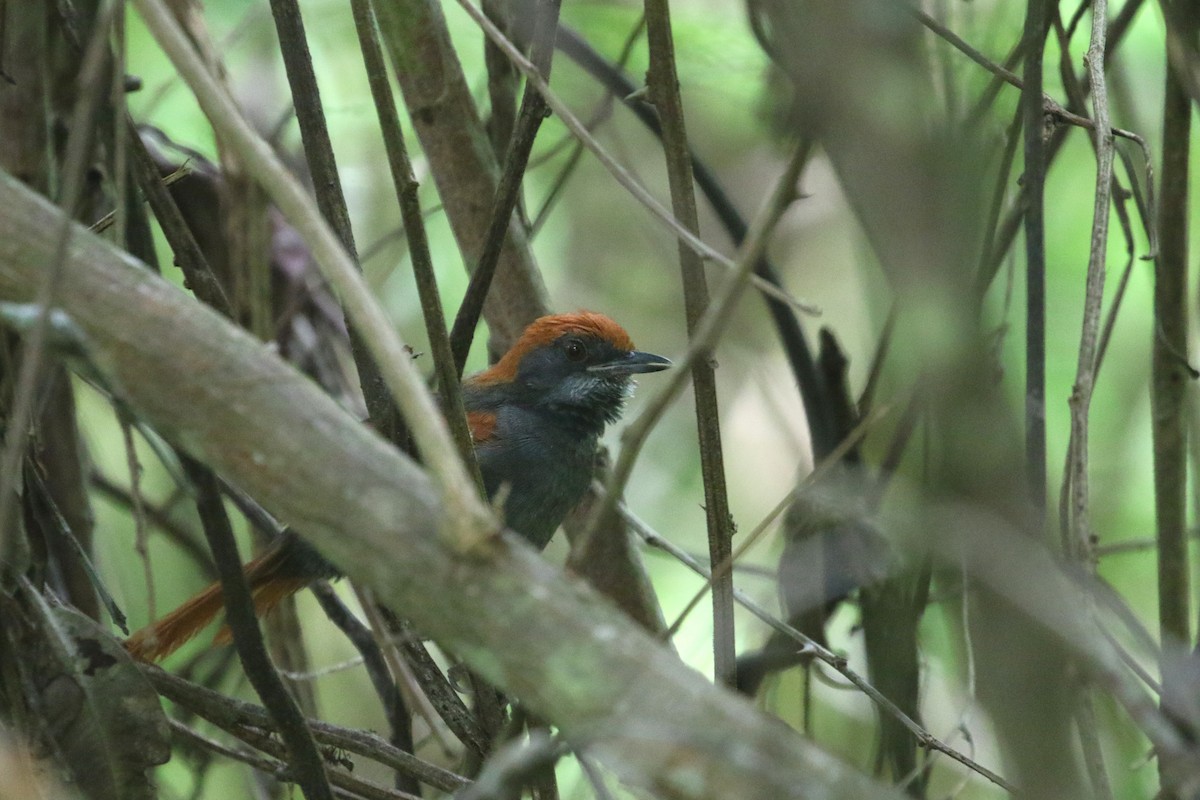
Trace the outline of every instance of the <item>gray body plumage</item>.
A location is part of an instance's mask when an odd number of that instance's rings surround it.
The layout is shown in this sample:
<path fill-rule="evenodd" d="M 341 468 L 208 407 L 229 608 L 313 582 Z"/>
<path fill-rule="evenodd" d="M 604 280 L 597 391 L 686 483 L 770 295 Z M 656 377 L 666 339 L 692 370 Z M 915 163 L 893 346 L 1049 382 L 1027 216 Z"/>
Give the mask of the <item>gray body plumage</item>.
<path fill-rule="evenodd" d="M 627 334 L 609 319 L 583 311 L 575 315 L 542 318 L 527 329 L 520 342 L 494 367 L 464 382 L 463 397 L 474 437 L 475 450 L 487 493 L 499 503 L 507 527 L 520 534 L 539 550 L 547 545 L 560 522 L 581 500 L 593 475 L 598 443 L 606 425 L 618 419 L 633 387 L 632 375 L 664 369 L 671 363 L 663 357 L 634 350 Z"/>

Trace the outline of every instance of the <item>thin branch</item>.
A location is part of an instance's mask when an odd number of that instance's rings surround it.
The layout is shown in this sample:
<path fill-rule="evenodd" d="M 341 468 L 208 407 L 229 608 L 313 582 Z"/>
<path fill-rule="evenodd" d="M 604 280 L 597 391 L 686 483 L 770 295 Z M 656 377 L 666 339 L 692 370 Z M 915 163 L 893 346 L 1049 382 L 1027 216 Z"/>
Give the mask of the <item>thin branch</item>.
<path fill-rule="evenodd" d="M 922 10 L 914 6 L 910 6 L 908 10 L 913 14 L 922 25 L 1003 82 L 1020 89 L 1023 85 L 1021 79 L 1013 72 L 1005 67 L 995 63 L 948 28 Z"/>
<path fill-rule="evenodd" d="M 1026 250 L 1025 434 L 1025 458 L 1027 487 L 1036 519 L 1044 519 L 1046 503 L 1045 335 L 1045 237 L 1044 188 L 1046 169 L 1042 67 L 1048 15 L 1046 0 L 1028 0 L 1023 37 L 1025 45 L 1024 82 L 1021 98 L 1025 169 L 1023 185 L 1025 190 L 1024 219 Z"/>
<path fill-rule="evenodd" d="M 1104 70 L 1107 30 L 1107 0 L 1092 0 L 1092 28 L 1090 45 L 1085 58 L 1092 93 L 1095 149 L 1097 165 L 1090 249 L 1085 287 L 1084 310 L 1075 384 L 1070 400 L 1071 419 L 1067 461 L 1062 491 L 1067 513 L 1064 523 L 1068 531 L 1065 550 L 1091 574 L 1096 568 L 1095 545 L 1090 522 L 1089 474 L 1089 413 L 1096 376 L 1107 254 L 1108 233 L 1113 182 L 1114 143 L 1109 120 L 1107 83 Z M 1091 783 L 1098 797 L 1111 799 L 1112 791 L 1096 726 L 1093 686 L 1087 681 L 1081 682 L 1075 721 Z M 1089 604 L 1088 613 L 1095 613 L 1094 605 Z"/>
<path fill-rule="evenodd" d="M 385 717 L 392 732 L 392 743 L 398 748 L 409 753 L 414 753 L 412 733 L 412 719 L 397 685 L 390 673 L 381 648 L 368 627 L 355 617 L 326 582 L 318 582 L 311 589 L 329 620 L 343 632 L 360 655 L 372 686 L 381 703 Z M 419 795 L 420 791 L 414 778 L 406 773 L 397 770 L 395 787 L 410 794 Z"/>
<path fill-rule="evenodd" d="M 131 499 L 131 513 L 134 523 L 134 549 L 138 556 L 143 568 L 143 577 L 146 588 L 146 605 L 148 618 L 152 620 L 157 619 L 157 602 L 154 577 L 149 551 L 144 503 L 140 486 L 142 467 L 138 458 L 132 432 L 132 422 L 115 406 L 121 432 L 130 484 L 129 495 Z"/>
<path fill-rule="evenodd" d="M 321 213 L 336 233 L 350 260 L 357 260 L 354 236 L 322 105 L 321 98 L 298 0 L 271 0 L 270 4 L 301 137 L 301 141 L 313 184 L 316 202 Z M 357 327 L 352 320 L 348 325 L 352 353 L 370 420 L 380 431 L 387 431 L 390 419 L 396 412 L 379 368 L 373 360 L 357 331 Z"/>
<path fill-rule="evenodd" d="M 1075 713 L 1075 723 L 1079 736 L 1083 758 L 1091 783 L 1095 799 L 1100 800 L 1112 800 L 1113 792 L 1103 755 L 1100 739 L 1100 729 L 1096 715 L 1095 694 L 1090 686 L 1082 686 Z"/>
<path fill-rule="evenodd" d="M 615 513 L 622 492 L 632 472 L 633 465 L 653 426 L 682 390 L 688 379 L 690 363 L 707 356 L 716 337 L 723 328 L 745 284 L 744 278 L 766 247 L 768 238 L 783 210 L 795 193 L 795 184 L 811 152 L 811 141 L 799 143 L 764 208 L 754 222 L 739 255 L 737 270 L 725 279 L 695 331 L 685 355 L 670 372 L 666 383 L 650 400 L 642 413 L 622 434 L 621 452 L 605 484 L 605 492 L 596 506 L 584 533 L 574 547 L 581 548 L 583 543 L 598 531 L 606 529 L 608 516 Z"/>
<path fill-rule="evenodd" d="M 687 230 L 698 234 L 699 226 L 693 183 L 693 176 L 676 61 L 668 0 L 645 0 L 645 11 L 649 57 L 648 85 L 662 125 L 664 149 L 673 214 Z M 735 529 L 729 504 L 720 431 L 720 420 L 714 362 L 709 358 L 692 360 L 690 370 L 693 386 L 710 560 L 712 564 L 723 564 L 730 560 Z M 712 598 L 714 665 L 716 681 L 729 686 L 736 686 L 736 652 L 732 573 L 714 573 Z M 710 303 L 709 292 L 703 261 L 681 241 L 678 246 L 688 336 L 693 336 Z M 786 171 L 791 178 L 782 197 L 776 196 L 775 220 L 795 194 L 794 182 L 799 169 Z M 746 266 L 752 268 L 756 258 Z"/>
<path fill-rule="evenodd" d="M 331 785 L 347 793 L 352 797 L 360 797 L 366 800 L 419 800 L 420 795 L 400 789 L 391 789 L 355 776 L 345 769 L 331 763 L 326 766 Z M 286 749 L 268 733 L 252 727 L 240 727 L 229 731 L 234 737 L 249 745 L 280 759 L 284 758 L 287 753 Z M 283 773 L 282 778 L 288 780 L 291 770 L 289 764 L 289 769 Z M 328 761 L 334 762 L 337 756 L 332 754 Z"/>
<path fill-rule="evenodd" d="M 1028 186 L 1023 184 L 1013 202 L 1012 208 L 998 226 L 992 258 L 984 261 L 977 285 L 981 291 L 986 290 L 1008 251 L 1012 246 L 1024 218 Z M 1111 61 L 1118 45 L 1128 31 L 1131 23 L 1143 0 L 1129 0 L 1113 20 L 1108 32 L 1108 45 L 1105 55 L 1106 62 Z M 1050 137 L 1046 149 L 1046 165 L 1050 164 L 1060 151 L 1070 128 L 1058 127 Z M 1126 134 L 1140 145 L 1146 157 L 1147 175 L 1152 175 L 1149 153 L 1144 138 L 1114 129 L 1114 135 L 1121 136 Z M 1155 242 L 1154 231 L 1156 227 L 1151 221 L 1147 225 L 1150 241 Z M 1010 60 L 1015 63 L 1015 55 L 1017 51 L 1023 52 L 1022 46 L 1018 46 Z M 977 116 L 982 119 L 982 111 Z M 1152 246 L 1152 252 L 1158 249 Z"/>
<path fill-rule="evenodd" d="M 163 178 L 131 118 L 126 125 L 130 135 L 130 147 L 136 179 L 174 255 L 175 262 L 183 273 L 185 285 L 203 302 L 227 317 L 232 317 L 232 305 L 219 280 L 213 271 L 167 186 L 171 184 L 170 176 Z M 186 174 L 181 170 L 174 174 Z"/>
<path fill-rule="evenodd" d="M 163 0 L 133 0 L 149 30 L 189 84 L 210 121 L 229 147 L 237 151 L 247 167 L 304 239 L 325 277 L 338 292 L 350 319 L 363 337 L 414 434 L 421 456 L 436 480 L 451 523 L 442 531 L 460 552 L 475 550 L 497 526 L 490 508 L 481 501 L 451 439 L 447 424 L 397 335 L 354 264 L 302 187 L 281 163 L 268 144 L 251 128 L 226 92 L 213 80 Z"/>
<path fill-rule="evenodd" d="M 391 633 L 398 638 L 398 646 L 419 685 L 437 713 L 458 739 L 478 757 L 482 759 L 490 747 L 490 740 L 412 628 L 407 622 L 398 619 L 385 610 L 384 615 Z"/>
<path fill-rule="evenodd" d="M 1021 139 L 1021 127 L 1023 119 L 1023 110 L 1018 106 L 1014 112 L 1012 121 L 1007 128 L 1005 134 L 1005 144 L 997 172 L 982 244 L 975 288 L 975 296 L 981 301 L 998 269 L 1004 253 L 1008 249 L 1007 245 L 998 253 L 995 245 L 1000 218 L 1009 187 L 1017 146 Z"/>
<path fill-rule="evenodd" d="M 454 360 L 418 194 L 419 186 L 415 178 L 390 84 L 376 24 L 369 0 L 351 0 L 352 12 L 364 65 L 381 129 L 394 189 L 400 209 L 426 328 L 445 412 L 459 455 L 482 492 L 482 482 L 464 410 L 458 373 L 454 368 Z M 393 441 L 399 438 L 397 429 L 390 429 Z"/>
<path fill-rule="evenodd" d="M 759 540 L 778 516 L 794 503 L 796 492 L 815 485 L 823 478 L 829 469 L 843 461 L 847 454 L 856 448 L 871 429 L 891 411 L 888 407 L 882 407 L 869 414 L 840 442 L 838 447 L 821 461 L 797 486 L 789 490 L 742 540 L 736 550 L 720 562 L 708 562 L 715 565 L 708 580 L 684 607 L 664 634 L 664 639 L 676 635 L 688 615 L 721 576 L 732 572 L 739 559 Z"/>
<path fill-rule="evenodd" d="M 425 721 L 444 754 L 451 757 L 456 751 L 453 733 L 449 723 L 440 715 L 439 709 L 432 699 L 436 690 L 431 684 L 422 682 L 418 672 L 402 654 L 399 645 L 424 649 L 422 643 L 414 638 L 410 632 L 391 633 L 391 627 L 384 611 L 369 588 L 352 583 L 353 589 L 372 635 L 381 648 L 386 663 L 393 680 L 401 690 L 408 689 L 407 696 L 414 709 Z M 438 690 L 454 692 L 438 669 L 442 684 L 435 684 Z M 453 696 L 459 702 L 464 716 L 470 716 L 460 698 Z"/>
<path fill-rule="evenodd" d="M 183 742 L 239 762 L 247 764 L 265 774 L 281 779 L 286 771 L 286 765 L 278 760 L 264 757 L 242 749 L 228 746 L 203 735 L 177 720 L 169 719 L 168 721 L 173 735 Z"/>
<path fill-rule="evenodd" d="M 375 733 L 345 728 L 311 718 L 308 723 L 315 739 L 323 745 L 339 748 L 362 756 L 390 768 L 411 775 L 427 785 L 445 792 L 455 791 L 468 783 L 466 779 L 450 771 L 424 761 L 397 748 Z M 141 665 L 142 672 L 162 696 L 224 730 L 250 725 L 267 731 L 275 730 L 274 724 L 266 710 L 260 706 L 238 700 L 175 676 L 151 665 Z"/>
<path fill-rule="evenodd" d="M 172 733 L 179 739 L 202 749 L 248 765 L 280 781 L 290 781 L 291 775 L 289 767 L 285 761 L 286 751 L 278 742 L 253 728 L 240 728 L 227 732 L 244 743 L 273 757 L 264 757 L 255 752 L 225 745 L 196 731 L 176 720 L 168 720 Z M 363 798 L 367 800 L 417 800 L 418 796 L 406 792 L 391 790 L 355 776 L 343 769 L 330 768 L 329 772 L 332 784 L 340 790 L 336 793 L 339 798 Z"/>
<path fill-rule="evenodd" d="M 50 334 L 50 314 L 57 297 L 73 231 L 72 223 L 83 195 L 87 162 L 92 152 L 100 101 L 108 94 L 102 90 L 105 70 L 108 66 L 108 36 L 117 4 L 109 2 L 103 5 L 94 22 L 93 29 L 79 72 L 77 97 L 71 116 L 62 171 L 62 184 L 58 204 L 62 212 L 58 220 L 58 238 L 53 258 L 46 265 L 36 294 L 37 318 L 26 335 L 11 407 L 5 421 L 4 445 L 0 452 L 0 563 L 20 564 L 25 560 L 18 557 L 20 529 L 15 520 L 13 511 L 21 474 L 21 461 L 26 450 Z"/>
<path fill-rule="evenodd" d="M 524 75 L 528 83 L 533 86 L 542 94 L 551 110 L 576 138 L 586 146 L 620 185 L 624 188 L 673 234 L 704 259 L 730 270 L 735 269 L 732 261 L 705 243 L 688 230 L 666 209 L 623 167 L 599 143 L 586 126 L 550 88 L 541 78 L 533 64 L 468 0 L 457 0 L 461 6 L 491 40 L 497 44 Z M 820 309 L 816 305 L 799 300 L 758 276 L 750 278 L 756 288 L 797 310 L 809 314 L 820 314 Z"/>
<path fill-rule="evenodd" d="M 199 570 L 207 578 L 216 579 L 216 572 L 212 566 L 212 557 L 201 542 L 171 515 L 169 505 L 161 506 L 143 503 L 146 520 L 156 527 L 190 557 Z M 91 486 L 114 504 L 133 511 L 133 497 L 128 489 L 118 485 L 97 471 L 92 471 L 90 479 Z"/>
<path fill-rule="evenodd" d="M 275 721 L 290 755 L 297 782 L 308 800 L 332 800 L 332 793 L 322 759 L 298 706 L 284 686 L 269 657 L 258 626 L 250 590 L 244 574 L 229 518 L 225 512 L 219 486 L 211 470 L 181 453 L 181 462 L 197 493 L 196 503 L 203 529 L 218 570 L 226 609 L 227 623 L 232 633 L 233 641 L 250 682 Z"/>
<path fill-rule="evenodd" d="M 531 235 L 536 235 L 541 229 L 578 164 L 585 148 L 582 142 L 567 134 L 563 143 L 569 142 L 571 147 L 564 164 L 552 182 L 541 207 L 533 217 L 531 225 Z M 642 13 L 628 35 L 614 63 L 604 63 L 616 73 L 622 74 L 638 40 L 644 32 L 645 20 Z M 631 91 L 620 92 L 605 84 L 605 92 L 587 125 L 589 132 L 611 116 L 614 98 L 627 96 Z M 556 44 L 570 58 L 573 52 L 576 39 L 585 48 L 588 44 L 575 35 L 573 31 L 560 24 Z M 541 162 L 557 155 L 560 148 L 556 146 L 533 162 L 535 167 Z M 586 70 L 587 66 L 575 57 L 575 62 Z M 602 59 L 596 54 L 597 60 Z"/>
<path fill-rule="evenodd" d="M 1071 430 L 1068 448 L 1070 453 L 1063 492 L 1069 495 L 1070 535 L 1067 549 L 1092 570 L 1095 565 L 1094 547 L 1091 540 L 1088 487 L 1088 424 L 1091 399 L 1094 388 L 1103 298 L 1113 177 L 1114 145 L 1108 122 L 1107 90 L 1103 67 L 1107 27 L 1106 0 L 1093 0 L 1093 23 L 1091 44 L 1085 58 L 1091 83 L 1095 122 L 1094 137 L 1097 167 L 1090 249 L 1085 288 L 1084 310 L 1075 384 L 1071 397 Z"/>
<path fill-rule="evenodd" d="M 1194 43 L 1200 15 L 1194 3 L 1171 4 L 1164 8 L 1168 22 L 1166 72 L 1163 104 L 1162 185 L 1159 212 L 1159 257 L 1155 260 L 1154 317 L 1151 360 L 1151 429 L 1153 446 L 1160 637 L 1167 653 L 1172 642 L 1181 647 L 1191 643 L 1190 601 L 1191 597 L 1187 516 L 1187 429 L 1184 418 L 1188 377 L 1186 361 L 1189 334 L 1188 297 L 1189 183 L 1192 103 L 1186 66 L 1177 62 L 1175 37 Z M 1160 661 L 1163 708 L 1169 711 L 1191 707 L 1191 680 L 1164 655 Z M 1159 769 L 1163 797 L 1174 798 L 1178 788 L 1173 773 L 1179 757 L 1159 757 Z"/>
<path fill-rule="evenodd" d="M 933 33 L 946 41 L 969 58 L 1005 83 L 1020 90 L 1024 90 L 1025 82 L 1011 70 L 993 62 L 950 30 L 919 9 L 909 8 L 915 17 Z M 1043 93 L 1043 101 L 1046 113 L 1066 123 L 1092 131 L 1096 125 L 1095 121 L 1070 111 L 1047 94 Z M 1138 142 L 1145 148 L 1144 138 L 1137 134 L 1120 128 L 1109 128 L 1112 134 Z"/>
<path fill-rule="evenodd" d="M 816 458 L 824 458 L 837 444 L 837 435 L 831 418 L 830 403 L 803 330 L 795 314 L 796 307 L 786 294 L 781 294 L 782 282 L 772 262 L 765 255 L 755 267 L 754 284 L 762 294 L 799 389 Z M 661 139 L 662 129 L 657 112 L 640 98 L 636 86 L 622 71 L 624 52 L 615 64 L 608 61 L 568 26 L 560 26 L 557 45 L 610 93 L 620 98 L 625 107 L 650 131 Z M 694 179 L 734 244 L 740 247 L 747 236 L 747 224 L 713 172 L 697 153 L 691 152 Z M 634 37 L 631 33 L 626 47 L 632 47 Z"/>
<path fill-rule="evenodd" d="M 527 84 L 502 169 L 487 231 L 450 335 L 456 373 L 462 374 L 478 322 L 495 273 L 508 229 L 513 223 L 513 214 L 536 135 L 548 111 L 545 97 L 531 84 Z M 535 18 L 531 60 L 543 82 L 549 82 L 561 0 L 538 0 L 533 10 Z"/>
<path fill-rule="evenodd" d="M 940 752 L 1013 794 L 1018 794 L 1017 789 L 1001 777 L 964 754 L 948 746 L 909 717 L 897 706 L 848 665 L 846 658 L 836 654 L 764 609 L 747 595 L 735 587 L 734 596 L 738 604 L 764 623 L 797 643 L 798 648 L 826 664 L 847 679 L 882 710 L 898 719 L 917 739 L 921 746 Z M 620 510 L 630 528 L 650 546 L 668 553 L 701 577 L 708 579 L 713 573 L 685 551 L 661 536 L 621 505 Z"/>

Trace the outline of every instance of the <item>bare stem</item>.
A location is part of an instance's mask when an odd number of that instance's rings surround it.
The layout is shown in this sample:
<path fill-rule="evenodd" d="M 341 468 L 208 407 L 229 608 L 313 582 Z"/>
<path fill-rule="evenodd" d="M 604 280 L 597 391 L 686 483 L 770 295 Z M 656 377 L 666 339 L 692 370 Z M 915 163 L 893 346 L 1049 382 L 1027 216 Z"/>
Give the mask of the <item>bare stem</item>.
<path fill-rule="evenodd" d="M 409 424 L 425 464 L 432 471 L 454 523 L 443 532 L 462 550 L 477 548 L 486 532 L 496 527 L 490 509 L 480 500 L 463 464 L 458 457 L 445 420 L 412 362 L 403 344 L 366 285 L 358 269 L 308 195 L 261 137 L 251 128 L 228 95 L 209 74 L 176 20 L 161 0 L 133 0 L 150 31 L 192 89 L 213 126 L 239 157 L 304 239 L 326 279 L 337 290 L 350 319 L 364 339 Z"/>

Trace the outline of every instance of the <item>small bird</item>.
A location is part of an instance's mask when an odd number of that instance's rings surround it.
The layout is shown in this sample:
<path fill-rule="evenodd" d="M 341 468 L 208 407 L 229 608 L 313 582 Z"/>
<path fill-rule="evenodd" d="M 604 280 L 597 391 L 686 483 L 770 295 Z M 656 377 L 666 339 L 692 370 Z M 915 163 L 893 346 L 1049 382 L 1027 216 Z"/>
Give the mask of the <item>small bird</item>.
<path fill-rule="evenodd" d="M 632 375 L 663 370 L 672 364 L 664 357 L 636 350 L 626 330 L 603 314 L 585 311 L 541 317 L 530 324 L 509 351 L 492 367 L 463 381 L 464 405 L 487 496 L 495 499 L 504 487 L 502 510 L 505 524 L 539 550 L 545 547 L 564 517 L 580 502 L 593 475 L 599 438 L 607 424 L 617 421 L 633 388 Z M 340 576 L 335 567 L 290 531 L 244 568 L 259 617 L 316 579 Z M 221 611 L 223 603 L 219 584 L 213 584 L 166 616 L 133 634 L 124 645 L 135 658 L 152 661 L 162 659 L 191 639 Z M 228 643 L 228 628 L 220 630 L 214 643 Z"/>

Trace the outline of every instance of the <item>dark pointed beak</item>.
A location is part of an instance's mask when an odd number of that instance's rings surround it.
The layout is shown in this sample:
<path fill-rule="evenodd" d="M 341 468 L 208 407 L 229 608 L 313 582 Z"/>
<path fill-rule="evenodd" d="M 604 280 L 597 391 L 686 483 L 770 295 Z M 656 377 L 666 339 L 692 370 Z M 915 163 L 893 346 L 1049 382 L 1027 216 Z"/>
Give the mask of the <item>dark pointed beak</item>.
<path fill-rule="evenodd" d="M 655 354 L 638 351 L 632 351 L 607 363 L 593 365 L 587 368 L 589 372 L 617 375 L 627 375 L 660 371 L 672 366 L 672 362 L 666 358 Z"/>

